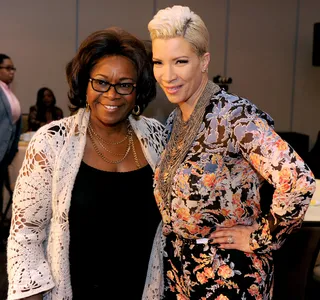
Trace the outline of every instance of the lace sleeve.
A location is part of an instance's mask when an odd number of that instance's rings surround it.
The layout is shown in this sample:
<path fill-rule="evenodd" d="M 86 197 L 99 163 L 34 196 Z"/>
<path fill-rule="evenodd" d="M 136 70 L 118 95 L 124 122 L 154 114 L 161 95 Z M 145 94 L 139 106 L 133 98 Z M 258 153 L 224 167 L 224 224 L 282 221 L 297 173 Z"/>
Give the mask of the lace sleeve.
<path fill-rule="evenodd" d="M 160 222 L 154 240 L 149 262 L 148 270 L 142 300 L 158 300 L 162 299 L 163 291 L 163 252 L 165 244 L 165 238 L 162 233 L 162 222 Z"/>
<path fill-rule="evenodd" d="M 8 240 L 7 253 L 8 289 L 8 300 L 15 299 L 19 299 L 43 292 L 51 289 L 54 285 L 48 263 L 45 255 L 44 244 L 46 241 L 46 230 L 52 214 L 51 208 L 52 172 L 52 154 L 50 155 L 49 145 L 46 141 L 46 136 L 43 132 L 37 133 L 29 144 L 23 164 L 18 176 L 14 191 L 12 210 L 12 221 Z"/>

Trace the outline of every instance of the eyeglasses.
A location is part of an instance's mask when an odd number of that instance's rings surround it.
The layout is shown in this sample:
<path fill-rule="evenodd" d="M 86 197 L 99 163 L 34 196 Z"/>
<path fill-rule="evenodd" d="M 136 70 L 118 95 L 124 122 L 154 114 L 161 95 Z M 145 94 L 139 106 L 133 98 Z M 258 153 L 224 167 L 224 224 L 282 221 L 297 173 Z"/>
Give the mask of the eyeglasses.
<path fill-rule="evenodd" d="M 8 71 L 15 71 L 18 70 L 14 67 L 8 66 L 6 67 L 0 66 L 0 69 L 6 69 Z"/>
<path fill-rule="evenodd" d="M 129 95 L 133 92 L 136 87 L 136 84 L 132 83 L 122 83 L 112 84 L 106 81 L 99 79 L 89 78 L 89 80 L 93 89 L 94 90 L 101 93 L 104 93 L 109 91 L 111 87 L 114 87 L 115 90 L 118 94 L 123 95 Z"/>

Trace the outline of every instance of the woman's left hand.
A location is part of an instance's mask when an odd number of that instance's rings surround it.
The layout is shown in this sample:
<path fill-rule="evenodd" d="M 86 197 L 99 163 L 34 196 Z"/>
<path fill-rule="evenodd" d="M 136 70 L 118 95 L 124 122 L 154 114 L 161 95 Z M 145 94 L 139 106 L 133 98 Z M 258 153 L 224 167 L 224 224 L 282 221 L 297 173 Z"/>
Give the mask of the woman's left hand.
<path fill-rule="evenodd" d="M 219 244 L 219 248 L 226 249 L 236 249 L 244 252 L 253 253 L 253 252 L 250 248 L 250 236 L 252 232 L 259 228 L 257 223 L 256 223 L 250 226 L 238 225 L 228 228 L 218 228 L 210 235 L 209 239 L 211 244 Z"/>

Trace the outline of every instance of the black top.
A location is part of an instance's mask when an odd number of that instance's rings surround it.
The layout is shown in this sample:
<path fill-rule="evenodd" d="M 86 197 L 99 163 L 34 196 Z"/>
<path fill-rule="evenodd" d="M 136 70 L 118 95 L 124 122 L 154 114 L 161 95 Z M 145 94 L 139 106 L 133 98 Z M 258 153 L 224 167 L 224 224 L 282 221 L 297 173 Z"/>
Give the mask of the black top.
<path fill-rule="evenodd" d="M 69 215 L 70 231 L 70 265 L 72 289 L 74 295 L 73 300 L 82 299 L 107 299 L 110 295 L 115 293 L 118 299 L 141 299 L 153 240 L 157 227 L 161 219 L 153 194 L 153 171 L 149 165 L 137 170 L 128 172 L 112 172 L 102 171 L 91 167 L 82 162 L 73 189 Z"/>

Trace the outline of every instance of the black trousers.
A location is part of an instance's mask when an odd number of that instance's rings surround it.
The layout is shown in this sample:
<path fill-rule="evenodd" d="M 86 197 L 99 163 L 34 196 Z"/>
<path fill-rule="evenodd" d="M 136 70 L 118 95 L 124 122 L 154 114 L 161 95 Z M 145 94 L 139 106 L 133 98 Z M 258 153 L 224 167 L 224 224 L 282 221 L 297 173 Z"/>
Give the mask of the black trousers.
<path fill-rule="evenodd" d="M 2 217 L 4 210 L 3 204 L 4 202 L 3 196 L 4 188 L 7 188 L 8 191 L 11 192 L 9 176 L 8 169 L 9 164 L 7 158 L 6 160 L 6 156 L 0 163 L 0 216 Z"/>
<path fill-rule="evenodd" d="M 5 188 L 9 191 L 10 195 L 10 202 L 12 201 L 12 192 L 10 186 L 9 176 L 8 171 L 8 163 L 6 163 L 3 160 L 0 164 L 0 251 L 3 251 L 6 247 L 6 241 L 9 234 L 9 229 L 10 223 L 5 220 L 6 219 L 6 215 L 11 204 L 11 203 L 8 203 L 6 208 L 3 207 L 4 201 L 3 196 L 4 188 Z"/>

